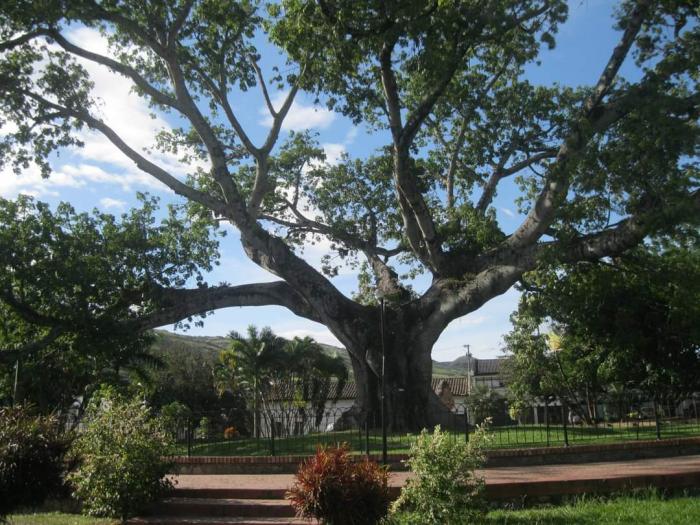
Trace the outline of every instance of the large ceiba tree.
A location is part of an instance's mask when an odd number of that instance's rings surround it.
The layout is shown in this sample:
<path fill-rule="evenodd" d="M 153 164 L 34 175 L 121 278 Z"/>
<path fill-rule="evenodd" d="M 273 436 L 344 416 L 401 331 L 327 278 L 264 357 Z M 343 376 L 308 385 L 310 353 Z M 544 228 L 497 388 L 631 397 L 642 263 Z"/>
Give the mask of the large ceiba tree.
<path fill-rule="evenodd" d="M 188 224 L 197 225 L 228 221 L 238 229 L 243 250 L 252 261 L 281 278 L 273 283 L 187 287 L 182 279 L 161 279 L 153 268 L 123 282 L 125 321 L 143 330 L 228 306 L 278 305 L 326 326 L 348 348 L 359 389 L 358 407 L 376 408 L 381 347 L 379 311 L 374 291 L 386 298 L 386 367 L 389 411 L 395 428 L 427 425 L 438 402 L 430 390 L 431 348 L 448 324 L 508 290 L 524 273 L 551 263 L 596 259 L 618 254 L 657 234 L 697 220 L 700 203 L 697 174 L 700 40 L 697 3 L 693 0 L 623 1 L 616 12 L 619 38 L 598 78 L 579 88 L 533 85 L 523 78 L 524 68 L 537 61 L 541 46 L 553 46 L 557 28 L 568 16 L 564 0 L 383 1 L 283 0 L 264 7 L 253 1 L 182 0 L 167 2 L 144 0 L 17 0 L 3 7 L 0 31 L 0 92 L 3 120 L 17 125 L 2 135 L 1 159 L 20 170 L 35 161 L 48 176 L 52 152 L 80 144 L 75 131 L 85 127 L 102 134 L 140 169 L 189 201 Z M 154 146 L 204 166 L 182 181 L 143 151 L 143 144 L 130 144 L 102 119 L 82 60 L 92 62 L 132 81 L 134 90 L 156 110 L 171 114 L 177 125 L 162 132 Z M 322 162 L 323 154 L 311 133 L 282 134 L 282 125 L 298 92 L 307 92 L 387 142 L 365 159 L 344 158 L 335 166 Z M 331 240 L 334 252 L 360 268 L 359 293 L 351 299 L 334 287 L 332 258 L 319 272 L 301 257 L 301 245 L 319 236 Z M 236 110 L 239 92 L 258 88 L 272 120 L 266 139 L 256 144 Z M 521 188 L 517 204 L 526 218 L 513 231 L 503 231 L 491 205 L 500 185 L 516 183 Z M 78 25 L 101 29 L 112 50 L 107 56 L 72 42 L 69 29 Z M 257 43 L 264 37 L 286 57 L 286 67 L 263 72 Z M 420 272 L 433 277 L 427 289 L 416 294 L 406 282 Z M 622 63 L 635 60 L 638 67 L 635 79 L 620 78 Z M 287 93 L 283 103 L 275 107 L 273 89 Z"/>

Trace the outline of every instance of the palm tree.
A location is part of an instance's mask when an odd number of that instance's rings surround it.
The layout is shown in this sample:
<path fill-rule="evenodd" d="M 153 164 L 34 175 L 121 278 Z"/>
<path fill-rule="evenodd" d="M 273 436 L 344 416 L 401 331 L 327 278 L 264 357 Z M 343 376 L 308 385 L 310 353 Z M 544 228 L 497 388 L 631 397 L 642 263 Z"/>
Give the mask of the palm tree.
<path fill-rule="evenodd" d="M 286 345 L 287 370 L 291 373 L 288 379 L 291 383 L 291 388 L 295 395 L 304 402 L 300 407 L 301 415 L 305 416 L 305 406 L 308 401 L 316 417 L 316 425 L 320 424 L 333 381 L 337 384 L 334 393 L 334 400 L 338 399 L 348 378 L 348 370 L 343 361 L 337 354 L 333 355 L 326 354 L 320 344 L 309 336 L 302 338 L 297 337 Z"/>
<path fill-rule="evenodd" d="M 242 390 L 252 402 L 251 410 L 254 415 L 254 436 L 260 437 L 260 415 L 263 410 L 268 411 L 271 392 L 290 394 L 295 398 L 302 400 L 295 408 L 302 417 L 306 419 L 306 407 L 309 402 L 316 417 L 316 425 L 320 424 L 333 381 L 337 381 L 334 397 L 339 396 L 348 377 L 348 371 L 340 356 L 326 354 L 318 343 L 310 337 L 298 338 L 288 342 L 276 336 L 269 327 L 259 330 L 251 324 L 245 337 L 233 331 L 229 336 L 232 340 L 230 347 L 220 353 L 219 362 L 214 370 L 215 386 L 220 393 L 229 390 Z"/>
<path fill-rule="evenodd" d="M 285 340 L 276 336 L 268 326 L 259 331 L 254 325 L 250 325 L 247 330 L 247 337 L 233 331 L 228 335 L 232 339 L 229 349 L 223 350 L 219 356 L 219 361 L 214 370 L 214 376 L 215 386 L 220 394 L 227 390 L 241 390 L 245 393 L 248 400 L 252 400 L 252 404 L 254 435 L 259 438 L 260 432 L 260 419 L 261 403 L 265 398 L 275 372 L 285 360 L 284 353 Z"/>

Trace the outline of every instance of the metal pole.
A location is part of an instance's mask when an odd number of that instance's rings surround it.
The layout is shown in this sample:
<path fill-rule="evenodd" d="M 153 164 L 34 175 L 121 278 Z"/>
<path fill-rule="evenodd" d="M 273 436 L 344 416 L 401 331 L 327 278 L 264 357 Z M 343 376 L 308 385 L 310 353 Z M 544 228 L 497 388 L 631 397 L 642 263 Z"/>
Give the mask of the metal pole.
<path fill-rule="evenodd" d="M 19 360 L 17 360 L 15 366 L 15 373 L 13 391 L 13 400 L 12 404 L 13 406 L 16 404 L 17 400 L 17 394 L 18 378 L 19 364 Z"/>
<path fill-rule="evenodd" d="M 660 428 L 660 420 L 659 415 L 658 404 L 656 398 L 654 398 L 654 411 L 655 421 L 656 435 L 656 439 L 659 440 L 661 439 Z"/>
<path fill-rule="evenodd" d="M 463 346 L 466 347 L 467 351 L 466 350 L 467 366 L 467 395 L 470 395 L 471 391 L 471 361 L 470 346 L 471 345 L 467 344 Z"/>
<path fill-rule="evenodd" d="M 367 457 L 369 458 L 370 454 L 370 449 L 369 428 L 369 411 L 365 411 L 365 449 Z"/>
<path fill-rule="evenodd" d="M 562 414 L 563 426 L 565 446 L 567 447 L 569 446 L 568 431 L 567 422 L 568 424 L 568 414 L 567 405 L 566 401 L 562 401 Z"/>
<path fill-rule="evenodd" d="M 465 404 L 464 408 L 465 424 L 465 440 L 467 444 L 469 441 L 469 419 L 468 408 Z"/>
<path fill-rule="evenodd" d="M 385 400 L 386 396 L 385 371 L 385 336 L 384 332 L 385 316 L 385 302 L 383 296 L 380 300 L 381 309 L 380 318 L 381 344 L 382 348 L 381 386 L 381 415 L 382 437 L 382 461 L 383 465 L 387 465 L 387 440 L 386 409 L 386 404 Z"/>

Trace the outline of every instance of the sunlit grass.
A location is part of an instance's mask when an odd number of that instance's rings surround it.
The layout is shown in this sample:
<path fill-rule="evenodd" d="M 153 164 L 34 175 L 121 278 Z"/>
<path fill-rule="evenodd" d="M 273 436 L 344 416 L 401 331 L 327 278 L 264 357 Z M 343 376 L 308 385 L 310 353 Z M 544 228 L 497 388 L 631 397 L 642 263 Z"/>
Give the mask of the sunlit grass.
<path fill-rule="evenodd" d="M 347 443 L 355 453 L 364 453 L 368 444 L 371 453 L 380 453 L 382 444 L 379 429 L 371 429 L 369 437 L 357 430 L 313 433 L 300 436 L 277 438 L 273 441 L 268 438 L 253 439 L 249 438 L 192 443 L 190 447 L 190 455 L 203 456 L 257 456 L 276 455 L 305 455 L 313 453 L 318 445 L 334 445 L 338 443 Z M 541 425 L 514 425 L 505 427 L 496 427 L 491 429 L 492 440 L 491 447 L 495 449 L 558 446 L 565 445 L 565 431 L 562 425 L 551 425 L 549 429 Z M 580 426 L 568 427 L 566 433 L 570 445 L 619 442 L 656 439 L 656 430 L 653 421 L 645 421 L 636 425 L 630 424 L 603 424 L 585 427 Z M 676 422 L 663 424 L 661 428 L 661 439 L 700 436 L 700 427 L 693 422 L 685 423 Z M 400 454 L 407 453 L 416 435 L 405 434 L 389 434 L 387 446 L 390 453 Z M 467 440 L 466 432 L 450 432 L 455 440 Z M 187 446 L 181 443 L 177 450 L 178 454 L 187 455 Z"/>

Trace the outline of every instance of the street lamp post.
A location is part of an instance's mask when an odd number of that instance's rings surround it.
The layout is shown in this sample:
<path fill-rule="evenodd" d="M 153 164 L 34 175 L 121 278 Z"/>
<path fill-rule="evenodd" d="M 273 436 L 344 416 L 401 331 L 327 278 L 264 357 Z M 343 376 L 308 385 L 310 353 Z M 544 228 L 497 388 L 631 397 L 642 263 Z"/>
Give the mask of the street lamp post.
<path fill-rule="evenodd" d="M 381 412 L 380 412 L 382 432 L 382 461 L 383 465 L 387 465 L 387 435 L 386 412 L 386 404 L 385 363 L 386 359 L 385 344 L 385 301 L 384 297 L 380 295 L 379 297 L 380 303 L 380 336 L 382 352 L 381 374 L 380 383 L 381 395 L 380 393 L 381 403 Z"/>

